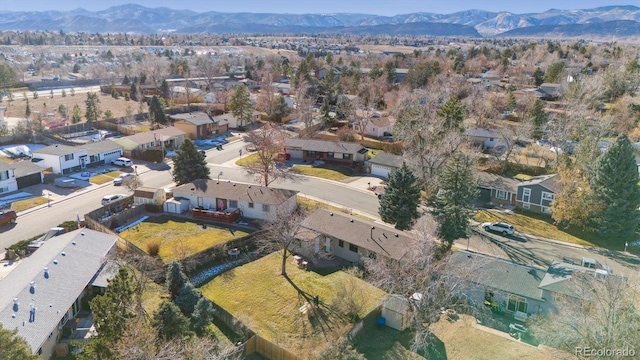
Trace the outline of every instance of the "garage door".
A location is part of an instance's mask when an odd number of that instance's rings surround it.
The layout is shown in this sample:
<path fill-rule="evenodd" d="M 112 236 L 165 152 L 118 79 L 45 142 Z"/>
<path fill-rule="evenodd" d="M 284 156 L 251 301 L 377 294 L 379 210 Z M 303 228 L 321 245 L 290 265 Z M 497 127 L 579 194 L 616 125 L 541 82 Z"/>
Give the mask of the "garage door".
<path fill-rule="evenodd" d="M 391 168 L 377 165 L 373 164 L 371 168 L 371 174 L 375 176 L 379 176 L 386 179 L 389 175 Z"/>
<path fill-rule="evenodd" d="M 302 150 L 295 150 L 287 149 L 286 152 L 290 154 L 292 159 L 301 159 L 303 158 L 303 154 Z"/>
<path fill-rule="evenodd" d="M 41 178 L 41 174 L 39 173 L 34 173 L 36 174 L 31 174 L 23 176 L 16 178 L 17 185 L 18 189 L 22 189 L 29 186 L 40 184 L 42 183 Z"/>
<path fill-rule="evenodd" d="M 487 203 L 491 201 L 491 189 L 483 188 L 479 188 L 479 195 L 478 200 L 479 200 L 484 203 Z"/>

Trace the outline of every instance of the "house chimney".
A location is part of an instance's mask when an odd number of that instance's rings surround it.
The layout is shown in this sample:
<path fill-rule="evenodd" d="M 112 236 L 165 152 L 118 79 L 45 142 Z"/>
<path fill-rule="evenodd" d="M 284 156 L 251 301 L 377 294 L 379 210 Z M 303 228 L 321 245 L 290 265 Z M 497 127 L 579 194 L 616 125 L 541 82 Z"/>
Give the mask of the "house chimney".
<path fill-rule="evenodd" d="M 47 280 L 49 277 L 49 269 L 50 268 L 46 267 L 44 269 L 44 276 Z"/>

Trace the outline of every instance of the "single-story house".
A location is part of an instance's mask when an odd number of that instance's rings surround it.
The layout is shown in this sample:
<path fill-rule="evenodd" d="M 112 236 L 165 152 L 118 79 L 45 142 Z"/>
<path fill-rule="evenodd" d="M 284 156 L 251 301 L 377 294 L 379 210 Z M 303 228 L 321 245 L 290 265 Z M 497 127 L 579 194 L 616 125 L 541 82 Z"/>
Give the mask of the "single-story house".
<path fill-rule="evenodd" d="M 154 205 L 161 205 L 165 202 L 166 198 L 166 193 L 165 189 L 161 188 L 143 187 L 139 187 L 134 190 L 133 199 L 134 204 L 139 205 L 149 204 Z"/>
<path fill-rule="evenodd" d="M 556 194 L 562 190 L 559 174 L 552 174 L 550 175 L 537 176 L 525 181 L 519 183 L 517 188 L 516 205 L 518 208 L 538 213 L 551 214 L 550 206 L 556 198 Z"/>
<path fill-rule="evenodd" d="M 354 216 L 322 209 L 318 209 L 303 220 L 302 226 L 311 232 L 306 234 L 306 239 L 313 244 L 312 253 L 303 254 L 312 257 L 320 257 L 335 256 L 356 264 L 360 263 L 362 258 L 368 257 L 372 258 L 383 257 L 399 261 L 405 256 L 413 243 L 412 237 L 403 232 L 381 224 L 363 220 Z M 301 245 L 299 251 L 304 252 L 309 252 L 311 247 Z"/>
<path fill-rule="evenodd" d="M 537 94 L 540 94 L 540 98 L 544 100 L 548 100 L 552 101 L 556 100 L 564 94 L 564 90 L 561 84 L 557 83 L 542 83 L 537 89 Z"/>
<path fill-rule="evenodd" d="M 370 164 L 371 171 L 371 175 L 378 176 L 387 179 L 391 171 L 400 169 L 404 161 L 402 156 L 381 152 L 380 152 L 367 162 Z"/>
<path fill-rule="evenodd" d="M 184 131 L 191 140 L 201 139 L 205 139 L 214 134 L 222 133 L 228 131 L 228 122 L 221 122 L 212 116 L 202 112 L 197 113 L 184 113 L 172 115 L 170 117 L 173 121 L 173 126 L 183 131 Z"/>
<path fill-rule="evenodd" d="M 5 329 L 17 329 L 17 335 L 23 337 L 34 354 L 38 354 L 44 359 L 51 359 L 54 348 L 61 338 L 66 325 L 75 325 L 75 317 L 93 295 L 103 293 L 108 285 L 107 280 L 113 273 L 106 265 L 108 256 L 115 253 L 117 237 L 104 233 L 85 228 L 57 236 L 44 242 L 40 248 L 21 262 L 0 281 L 0 321 Z"/>
<path fill-rule="evenodd" d="M 88 161 L 87 166 L 101 165 L 106 164 L 110 164 L 114 160 L 118 158 L 123 156 L 123 146 L 109 139 L 97 142 L 92 142 L 82 145 L 81 147 L 86 149 L 89 160 Z"/>
<path fill-rule="evenodd" d="M 0 194 L 16 191 L 18 190 L 18 185 L 17 183 L 14 164 L 9 164 L 4 162 L 0 162 Z"/>
<path fill-rule="evenodd" d="M 385 135 L 385 133 L 391 133 L 395 124 L 395 119 L 390 117 L 381 117 L 375 116 L 370 118 L 367 122 L 363 132 L 365 135 L 373 137 L 381 137 Z M 353 129 L 359 133 L 361 125 L 356 121 L 353 125 Z"/>
<path fill-rule="evenodd" d="M 123 146 L 125 151 L 131 151 L 136 150 L 143 151 L 147 149 L 156 148 L 164 146 L 164 148 L 178 148 L 184 140 L 186 136 L 185 132 L 175 127 L 168 127 L 147 131 L 124 137 L 112 139 L 115 142 Z"/>
<path fill-rule="evenodd" d="M 295 138 L 287 138 L 285 141 L 285 151 L 290 155 L 292 159 L 299 159 L 312 162 L 317 160 L 340 163 L 349 166 L 355 163 L 361 163 L 365 161 L 368 150 L 363 146 L 357 143 L 340 142 L 336 141 Z"/>
<path fill-rule="evenodd" d="M 35 185 L 43 183 L 44 178 L 43 175 L 43 168 L 34 163 L 30 161 L 19 161 L 12 164 L 11 165 L 14 169 L 15 178 L 17 183 L 17 189 L 19 190 L 25 188 L 29 186 Z"/>
<path fill-rule="evenodd" d="M 497 144 L 499 140 L 499 135 L 497 131 L 493 129 L 487 128 L 470 128 L 464 131 L 463 136 L 471 142 L 473 146 L 481 147 L 482 151 L 494 148 Z"/>
<path fill-rule="evenodd" d="M 517 188 L 520 183 L 518 180 L 495 174 L 484 172 L 478 172 L 477 174 L 479 193 L 479 200 L 486 204 L 487 203 L 492 203 L 501 206 L 505 205 L 516 206 L 516 200 Z"/>
<path fill-rule="evenodd" d="M 460 293 L 467 299 L 477 305 L 483 304 L 502 309 L 506 313 L 523 322 L 531 314 L 547 314 L 555 310 L 553 303 L 553 294 L 539 286 L 545 275 L 545 271 L 537 268 L 517 263 L 509 260 L 467 251 L 457 251 L 452 254 L 445 268 L 444 275 L 450 277 L 450 281 L 455 282 L 463 281 L 462 286 L 458 286 Z"/>
<path fill-rule="evenodd" d="M 54 173 L 60 175 L 79 171 L 84 168 L 89 164 L 88 153 L 87 149 L 83 147 L 74 147 L 66 145 L 58 144 L 45 147 L 32 152 L 32 161 L 44 169 L 51 168 Z"/>
<path fill-rule="evenodd" d="M 188 199 L 192 208 L 202 208 L 207 210 L 228 211 L 240 210 L 243 217 L 265 220 L 271 220 L 278 211 L 293 212 L 297 206 L 297 191 L 247 184 L 234 183 L 229 181 L 221 181 L 200 179 L 192 182 L 178 186 L 173 191 L 173 197 Z"/>

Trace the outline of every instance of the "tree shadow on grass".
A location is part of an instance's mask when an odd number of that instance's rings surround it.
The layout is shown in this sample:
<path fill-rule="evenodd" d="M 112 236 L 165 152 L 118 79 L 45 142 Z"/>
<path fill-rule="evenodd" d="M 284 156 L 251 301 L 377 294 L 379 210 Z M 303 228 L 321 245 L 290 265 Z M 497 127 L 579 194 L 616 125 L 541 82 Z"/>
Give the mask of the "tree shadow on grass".
<path fill-rule="evenodd" d="M 318 297 L 316 303 L 316 296 L 315 296 L 303 290 L 298 286 L 292 280 L 288 275 L 284 275 L 284 277 L 297 292 L 299 297 L 298 302 L 302 306 L 310 307 L 305 311 L 309 312 L 309 321 L 313 328 L 319 329 L 325 337 L 330 334 L 335 325 L 339 325 L 332 319 L 339 318 L 342 316 L 320 299 Z"/>

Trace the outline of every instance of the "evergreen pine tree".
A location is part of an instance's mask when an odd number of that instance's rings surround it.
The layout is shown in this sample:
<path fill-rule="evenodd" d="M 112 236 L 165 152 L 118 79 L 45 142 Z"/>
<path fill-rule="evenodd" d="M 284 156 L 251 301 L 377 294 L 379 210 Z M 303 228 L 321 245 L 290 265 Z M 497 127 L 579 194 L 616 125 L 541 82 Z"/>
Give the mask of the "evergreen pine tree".
<path fill-rule="evenodd" d="M 130 80 L 128 76 L 129 75 L 125 75 L 125 76 L 122 82 L 122 85 L 126 85 L 130 84 Z"/>
<path fill-rule="evenodd" d="M 72 116 L 71 120 L 73 124 L 78 123 L 81 121 L 81 110 L 78 104 L 75 104 L 72 110 Z"/>
<path fill-rule="evenodd" d="M 160 87 L 162 97 L 167 100 L 170 96 L 169 88 L 168 83 L 166 80 L 167 79 L 164 79 L 161 84 L 161 89 Z"/>
<path fill-rule="evenodd" d="M 180 309 L 184 315 L 188 317 L 191 316 L 198 301 L 202 297 L 199 291 L 191 282 L 187 282 L 182 288 L 179 293 L 174 302 Z"/>
<path fill-rule="evenodd" d="M 180 185 L 199 179 L 210 179 L 210 170 L 204 157 L 199 152 L 191 140 L 185 139 L 180 146 L 174 161 L 173 178 L 176 184 Z"/>
<path fill-rule="evenodd" d="M 191 316 L 192 326 L 195 332 L 200 336 L 204 333 L 205 328 L 211 323 L 213 319 L 214 309 L 213 305 L 210 300 L 204 297 L 200 297 Z"/>
<path fill-rule="evenodd" d="M 164 112 L 162 103 L 158 97 L 155 94 L 150 101 L 149 110 L 150 117 L 154 123 L 159 124 L 165 125 L 167 121 L 166 116 Z"/>
<path fill-rule="evenodd" d="M 87 122 L 96 121 L 98 118 L 100 111 L 98 105 L 100 101 L 96 93 L 92 92 L 89 92 L 85 101 L 86 108 L 85 115 Z"/>
<path fill-rule="evenodd" d="M 437 110 L 437 115 L 444 121 L 444 125 L 445 129 L 450 130 L 455 129 L 461 131 L 464 129 L 463 122 L 466 109 L 464 105 L 460 101 L 456 95 L 450 97 L 448 101 Z"/>
<path fill-rule="evenodd" d="M 596 162 L 595 171 L 591 183 L 596 198 L 605 206 L 597 218 L 598 227 L 601 236 L 606 239 L 617 239 L 625 241 L 634 239 L 640 220 L 640 189 L 638 185 L 639 177 L 638 170 L 634 155 L 634 148 L 626 135 L 621 134 L 605 153 L 599 156 Z"/>
<path fill-rule="evenodd" d="M 169 265 L 167 270 L 166 277 L 166 286 L 168 289 L 171 299 L 175 300 L 179 294 L 181 289 L 184 287 L 188 280 L 182 269 L 182 265 L 176 261 L 172 261 Z"/>
<path fill-rule="evenodd" d="M 529 111 L 529 115 L 531 119 L 532 123 L 532 138 L 536 140 L 542 139 L 544 132 L 545 125 L 547 124 L 548 118 L 547 114 L 544 111 L 544 102 L 540 99 L 536 99 L 533 105 Z"/>
<path fill-rule="evenodd" d="M 229 107 L 233 115 L 240 121 L 239 126 L 242 127 L 243 125 L 243 121 L 251 119 L 254 109 L 251 100 L 248 88 L 244 85 L 237 85 L 233 93 L 229 102 Z"/>
<path fill-rule="evenodd" d="M 40 359 L 40 356 L 34 354 L 25 339 L 17 334 L 18 330 L 16 329 L 10 330 L 2 328 L 4 327 L 0 323 L 0 359 L 25 360 L 36 360 Z"/>
<path fill-rule="evenodd" d="M 506 102 L 505 106 L 505 110 L 508 111 L 512 111 L 515 109 L 516 105 L 516 100 L 511 90 L 508 90 L 506 93 L 506 97 L 505 102 Z"/>
<path fill-rule="evenodd" d="M 153 323 L 158 332 L 158 339 L 165 340 L 179 339 L 185 337 L 189 331 L 189 319 L 183 315 L 179 308 L 173 303 L 168 301 L 164 301 L 153 315 Z"/>
<path fill-rule="evenodd" d="M 532 76 L 533 76 L 535 85 L 536 87 L 542 85 L 540 84 L 544 83 L 544 77 L 545 75 L 543 71 L 538 67 L 537 67 Z"/>
<path fill-rule="evenodd" d="M 390 173 L 388 183 L 385 189 L 386 190 L 380 201 L 379 213 L 383 221 L 390 223 L 394 223 L 396 229 L 403 230 L 411 229 L 412 225 L 414 219 L 418 218 L 418 213 L 417 209 L 420 199 L 420 190 L 416 183 L 416 178 L 413 173 L 405 163 L 400 169 L 394 170 Z"/>
<path fill-rule="evenodd" d="M 433 213 L 440 225 L 439 234 L 443 241 L 445 250 L 449 250 L 454 240 L 467 237 L 469 230 L 469 221 L 473 214 L 473 203 L 477 196 L 477 182 L 473 172 L 473 163 L 470 157 L 458 151 L 448 162 L 440 176 L 439 183 L 440 191 L 436 199 Z"/>

